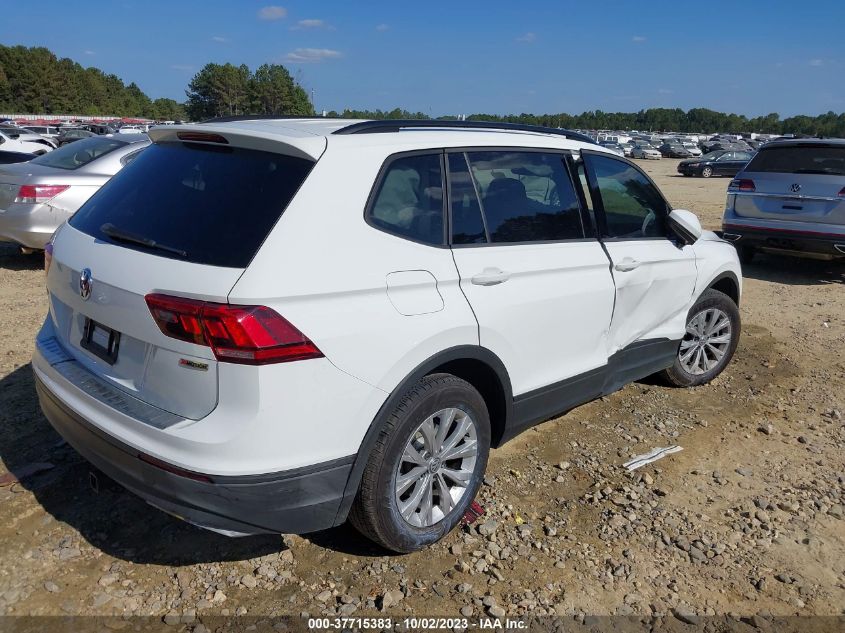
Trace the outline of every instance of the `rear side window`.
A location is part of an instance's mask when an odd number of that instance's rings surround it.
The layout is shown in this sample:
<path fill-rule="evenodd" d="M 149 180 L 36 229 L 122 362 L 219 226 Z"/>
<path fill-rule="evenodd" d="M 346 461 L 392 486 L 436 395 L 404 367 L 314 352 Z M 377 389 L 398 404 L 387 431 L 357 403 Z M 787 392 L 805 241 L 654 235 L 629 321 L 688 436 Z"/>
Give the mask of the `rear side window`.
<path fill-rule="evenodd" d="M 452 244 L 464 244 L 487 243 L 487 236 L 475 185 L 467 165 L 465 153 L 449 153 L 448 158 L 451 212 Z"/>
<path fill-rule="evenodd" d="M 414 155 L 396 158 L 388 166 L 381 179 L 375 196 L 367 212 L 367 219 L 373 226 L 398 236 L 433 245 L 442 245 L 444 241 L 444 220 L 443 179 L 441 165 L 441 153 L 436 154 Z"/>
<path fill-rule="evenodd" d="M 492 243 L 547 241 L 583 238 L 584 232 L 581 220 L 579 203 L 564 163 L 564 155 L 551 153 L 508 151 L 487 151 L 467 153 L 473 177 L 480 196 L 488 233 Z"/>
<path fill-rule="evenodd" d="M 149 146 L 84 204 L 69 222 L 75 228 L 105 241 L 116 241 L 103 232 L 104 225 L 137 239 L 117 242 L 123 246 L 196 263 L 216 266 L 243 268 L 247 266 L 313 167 L 313 161 L 274 153 L 228 147 L 218 147 L 195 144 L 163 143 Z M 151 240 L 164 248 L 159 249 L 137 243 Z"/>
<path fill-rule="evenodd" d="M 32 163 L 67 170 L 73 170 L 83 166 L 127 144 L 123 141 L 110 138 L 93 137 L 62 146 L 31 161 Z"/>
<path fill-rule="evenodd" d="M 796 146 L 770 147 L 761 149 L 746 167 L 746 172 L 769 172 L 802 174 L 845 175 L 845 146 L 836 147 L 815 145 L 800 145 Z"/>

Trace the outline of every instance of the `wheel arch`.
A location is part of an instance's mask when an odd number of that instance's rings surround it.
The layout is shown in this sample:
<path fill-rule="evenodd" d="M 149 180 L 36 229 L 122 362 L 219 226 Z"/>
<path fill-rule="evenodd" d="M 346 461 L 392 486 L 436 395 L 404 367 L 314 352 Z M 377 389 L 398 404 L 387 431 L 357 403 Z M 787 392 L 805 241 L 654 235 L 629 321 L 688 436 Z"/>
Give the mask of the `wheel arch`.
<path fill-rule="evenodd" d="M 449 373 L 465 380 L 478 390 L 487 404 L 491 423 L 491 447 L 499 446 L 505 434 L 505 429 L 512 415 L 513 401 L 511 382 L 504 364 L 493 352 L 480 346 L 464 345 L 441 351 L 420 364 L 393 389 L 373 419 L 360 445 L 344 490 L 343 497 L 334 524 L 339 525 L 345 521 L 358 490 L 364 470 L 376 440 L 388 417 L 408 390 L 425 376 L 435 373 Z"/>
<path fill-rule="evenodd" d="M 741 294 L 739 281 L 734 273 L 730 271 L 726 271 L 716 276 L 708 285 L 705 289 L 713 289 L 721 292 L 731 298 L 738 307 L 740 304 Z"/>

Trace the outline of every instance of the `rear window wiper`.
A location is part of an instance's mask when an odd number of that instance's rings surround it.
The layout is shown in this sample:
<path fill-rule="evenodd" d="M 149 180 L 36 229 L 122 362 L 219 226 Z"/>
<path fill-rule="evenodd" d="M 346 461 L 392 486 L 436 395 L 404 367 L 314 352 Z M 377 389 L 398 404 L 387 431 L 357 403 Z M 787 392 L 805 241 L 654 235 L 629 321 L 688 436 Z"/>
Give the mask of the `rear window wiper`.
<path fill-rule="evenodd" d="M 111 223 L 105 223 L 100 227 L 100 231 L 114 240 L 141 245 L 147 248 L 175 254 L 181 257 L 187 257 L 187 251 L 162 244 L 152 239 L 137 235 L 115 226 Z"/>

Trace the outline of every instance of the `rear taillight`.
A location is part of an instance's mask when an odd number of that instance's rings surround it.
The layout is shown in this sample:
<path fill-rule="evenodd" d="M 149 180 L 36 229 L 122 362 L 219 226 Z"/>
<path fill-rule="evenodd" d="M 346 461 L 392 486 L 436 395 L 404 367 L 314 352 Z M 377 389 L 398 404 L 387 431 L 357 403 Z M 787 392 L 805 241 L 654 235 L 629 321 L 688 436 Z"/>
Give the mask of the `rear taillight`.
<path fill-rule="evenodd" d="M 839 191 L 838 196 L 841 197 L 845 198 L 845 187 L 843 187 L 843 189 Z"/>
<path fill-rule="evenodd" d="M 20 203 L 41 203 L 46 202 L 68 189 L 70 185 L 22 185 L 18 192 L 15 202 Z"/>
<path fill-rule="evenodd" d="M 158 294 L 149 294 L 145 299 L 153 317 L 162 332 L 170 337 L 210 347 L 219 361 L 255 365 L 294 361 L 322 357 L 320 350 L 300 331 L 275 311 L 265 306 L 243 306 L 206 302 Z"/>
<path fill-rule="evenodd" d="M 749 179 L 733 179 L 729 185 L 728 191 L 755 192 L 756 190 L 755 184 L 753 180 Z"/>

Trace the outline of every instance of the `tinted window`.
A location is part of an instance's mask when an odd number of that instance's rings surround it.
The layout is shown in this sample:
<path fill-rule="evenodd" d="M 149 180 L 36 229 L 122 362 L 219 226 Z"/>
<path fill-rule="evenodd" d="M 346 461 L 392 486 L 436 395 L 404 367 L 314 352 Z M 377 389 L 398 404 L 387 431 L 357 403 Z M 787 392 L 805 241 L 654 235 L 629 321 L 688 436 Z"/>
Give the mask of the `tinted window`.
<path fill-rule="evenodd" d="M 8 164 L 25 162 L 33 158 L 33 154 L 14 152 L 0 151 L 0 164 Z"/>
<path fill-rule="evenodd" d="M 654 185 L 640 172 L 628 163 L 603 156 L 589 155 L 589 165 L 594 171 L 605 214 L 608 235 L 612 237 L 641 238 L 666 236 L 665 219 L 667 211 L 666 203 Z"/>
<path fill-rule="evenodd" d="M 468 157 L 474 179 L 480 195 L 490 241 L 496 243 L 560 240 L 584 237 L 578 201 L 564 164 L 562 154 L 518 152 L 470 152 Z"/>
<path fill-rule="evenodd" d="M 815 145 L 801 145 L 797 146 L 770 147 L 761 149 L 746 167 L 746 172 L 765 172 L 845 175 L 845 145 L 836 147 Z"/>
<path fill-rule="evenodd" d="M 123 141 L 106 138 L 89 138 L 62 146 L 33 160 L 33 163 L 56 168 L 70 170 L 77 169 L 127 144 Z"/>
<path fill-rule="evenodd" d="M 381 180 L 377 193 L 368 212 L 368 218 L 371 224 L 388 232 L 414 240 L 430 244 L 441 245 L 444 240 L 443 203 L 443 187 L 440 154 L 429 154 L 403 157 L 393 160 L 389 165 Z"/>
<path fill-rule="evenodd" d="M 476 190 L 468 168 L 465 154 L 448 154 L 448 162 L 450 178 L 450 187 L 452 231 L 452 243 L 457 244 L 486 243 L 487 238 Z"/>
<path fill-rule="evenodd" d="M 69 221 L 72 226 L 102 240 L 113 241 L 100 228 L 107 223 L 126 234 L 156 242 L 168 248 L 183 251 L 185 255 L 159 250 L 152 250 L 158 255 L 209 265 L 241 268 L 246 267 L 314 165 L 311 161 L 273 153 L 235 148 L 173 143 L 151 145 L 99 190 Z M 141 250 L 148 248 L 121 240 L 120 245 Z"/>

